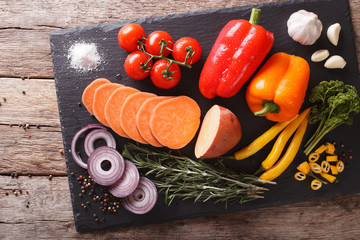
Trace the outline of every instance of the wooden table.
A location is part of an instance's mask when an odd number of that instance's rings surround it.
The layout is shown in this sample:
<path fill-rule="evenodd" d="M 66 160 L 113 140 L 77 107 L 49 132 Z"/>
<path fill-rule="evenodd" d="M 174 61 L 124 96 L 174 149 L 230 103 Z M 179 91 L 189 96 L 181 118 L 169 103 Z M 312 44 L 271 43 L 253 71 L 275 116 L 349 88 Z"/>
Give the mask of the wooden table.
<path fill-rule="evenodd" d="M 73 238 L 118 239 L 237 239 L 241 238 L 262 239 L 317 238 L 360 238 L 360 194 L 357 194 L 319 201 L 307 202 L 277 207 L 202 218 L 182 220 L 158 224 L 84 234 L 77 233 L 74 224 L 64 157 L 61 130 L 60 126 L 49 42 L 49 32 L 58 29 L 143 17 L 226 7 L 280 0 L 237 0 L 181 1 L 177 0 L 157 1 L 153 0 L 141 1 L 90 0 L 84 1 L 60 0 L 6 0 L 0 2 L 0 50 L 1 54 L 0 69 L 0 239 Z M 357 55 L 359 59 L 360 31 L 360 0 L 350 0 L 352 18 L 356 35 Z"/>

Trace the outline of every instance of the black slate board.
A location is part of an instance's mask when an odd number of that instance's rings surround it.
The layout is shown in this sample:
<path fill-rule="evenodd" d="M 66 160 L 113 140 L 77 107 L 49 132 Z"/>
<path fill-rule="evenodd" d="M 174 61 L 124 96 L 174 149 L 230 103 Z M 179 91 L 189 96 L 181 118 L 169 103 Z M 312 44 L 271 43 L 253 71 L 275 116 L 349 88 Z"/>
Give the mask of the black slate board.
<path fill-rule="evenodd" d="M 201 69 L 220 30 L 230 19 L 248 19 L 253 6 L 262 9 L 259 25 L 274 33 L 275 43 L 267 58 L 277 52 L 281 51 L 300 56 L 309 61 L 311 73 L 308 91 L 320 81 L 325 80 L 338 79 L 355 86 L 359 89 L 359 72 L 348 0 L 306 0 L 230 8 L 157 17 L 121 22 L 117 22 L 60 30 L 51 32 L 50 37 L 62 133 L 76 228 L 79 232 L 83 232 L 116 227 L 146 224 L 193 217 L 211 215 L 318 199 L 360 192 L 359 178 L 360 162 L 355 160 L 349 162 L 349 166 L 336 184 L 329 184 L 318 191 L 312 191 L 307 183 L 296 182 L 293 177 L 296 165 L 304 160 L 304 156 L 299 154 L 287 171 L 276 180 L 279 184 L 270 187 L 270 191 L 265 194 L 265 199 L 259 200 L 244 204 L 230 204 L 226 210 L 223 204 L 203 203 L 194 204 L 192 200 L 187 201 L 177 200 L 168 208 L 164 203 L 164 197 L 160 195 L 155 208 L 145 215 L 134 215 L 122 209 L 116 214 L 106 215 L 106 222 L 95 222 L 92 214 L 96 213 L 102 218 L 98 203 L 92 203 L 87 211 L 80 206 L 90 198 L 79 198 L 80 188 L 76 179 L 70 173 L 86 175 L 86 172 L 75 164 L 70 153 L 70 145 L 73 135 L 84 125 L 98 122 L 89 115 L 85 108 L 78 106 L 84 89 L 94 78 L 103 77 L 115 82 L 160 95 L 188 95 L 198 102 L 202 110 L 202 117 L 213 104 L 218 104 L 232 110 L 238 117 L 243 127 L 243 138 L 235 150 L 245 146 L 274 123 L 263 118 L 254 117 L 247 107 L 244 95 L 246 88 L 246 84 L 238 94 L 229 99 L 216 98 L 211 100 L 204 98 L 198 90 L 198 80 Z M 122 66 L 128 53 L 119 47 L 117 41 L 118 30 L 128 22 L 135 22 L 142 25 L 148 35 L 153 30 L 167 30 L 174 40 L 184 36 L 195 37 L 201 44 L 203 51 L 202 57 L 192 70 L 182 69 L 182 79 L 179 85 L 170 90 L 161 90 L 153 86 L 150 80 L 136 81 L 127 77 Z M 313 46 L 303 46 L 290 39 L 287 33 L 286 23 L 290 13 L 303 9 L 317 13 L 324 27 L 321 37 Z M 80 72 L 71 68 L 67 55 L 71 44 L 82 42 L 95 42 L 104 61 L 98 68 L 90 72 Z M 360 118 L 356 115 L 353 127 L 341 126 L 325 138 L 330 141 L 334 139 L 352 148 L 355 158 L 360 156 L 359 140 L 360 128 Z M 323 63 L 311 63 L 310 58 L 311 54 L 321 48 L 328 48 L 331 54 L 340 54 L 348 62 L 344 70 L 329 70 L 322 67 Z M 250 172 L 255 171 L 272 146 L 268 146 L 264 150 L 247 160 L 241 162 L 225 161 L 229 166 L 243 169 Z M 326 38 L 326 28 L 337 21 L 342 25 L 339 44 L 336 48 Z M 189 145 L 180 151 L 184 154 L 193 157 L 194 139 Z M 122 147 L 128 140 L 117 136 L 118 151 L 122 151 Z M 314 127 L 309 127 L 305 139 L 313 132 Z M 302 108 L 310 106 L 307 100 Z"/>

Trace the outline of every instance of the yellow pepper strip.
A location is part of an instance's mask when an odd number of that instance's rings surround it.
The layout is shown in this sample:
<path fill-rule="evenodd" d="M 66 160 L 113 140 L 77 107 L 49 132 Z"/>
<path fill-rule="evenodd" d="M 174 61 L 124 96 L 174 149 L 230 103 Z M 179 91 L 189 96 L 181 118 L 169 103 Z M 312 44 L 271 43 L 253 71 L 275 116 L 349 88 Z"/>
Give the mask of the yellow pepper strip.
<path fill-rule="evenodd" d="M 338 156 L 336 155 L 332 155 L 334 156 L 326 156 L 326 161 L 331 162 L 337 162 L 338 160 Z"/>
<path fill-rule="evenodd" d="M 326 173 L 320 173 L 320 174 L 323 178 L 327 180 L 331 183 L 333 183 L 336 179 L 336 177 Z"/>
<path fill-rule="evenodd" d="M 336 166 L 332 165 L 330 166 L 331 170 L 331 173 L 334 175 L 338 175 L 338 170 Z"/>
<path fill-rule="evenodd" d="M 328 173 L 330 170 L 330 165 L 328 161 L 322 161 L 321 166 L 322 172 L 324 173 Z"/>
<path fill-rule="evenodd" d="M 317 190 L 321 188 L 322 186 L 322 182 L 316 179 L 312 180 L 311 184 L 311 188 L 314 190 Z"/>
<path fill-rule="evenodd" d="M 307 164 L 309 163 L 305 161 L 303 162 L 299 165 L 298 164 L 297 169 L 301 172 L 306 175 L 307 174 L 309 173 L 311 169 L 309 164 Z"/>
<path fill-rule="evenodd" d="M 318 173 L 318 174 L 322 172 L 321 166 L 319 164 L 310 162 L 309 164 L 311 169 L 314 173 Z"/>
<path fill-rule="evenodd" d="M 306 174 L 305 174 L 301 172 L 296 172 L 294 176 L 296 180 L 301 181 L 305 180 L 306 178 Z"/>
<path fill-rule="evenodd" d="M 273 126 L 263 134 L 252 142 L 251 144 L 244 148 L 238 151 L 234 154 L 234 158 L 237 160 L 241 160 L 247 158 L 252 155 L 259 151 L 261 149 L 268 143 L 273 139 L 274 139 L 276 135 L 284 129 L 292 120 L 285 122 L 280 122 L 276 124 Z"/>
<path fill-rule="evenodd" d="M 340 173 L 344 170 L 345 166 L 343 160 L 342 162 L 341 160 L 337 162 L 336 165 L 338 172 Z"/>
<path fill-rule="evenodd" d="M 316 153 L 321 154 L 327 150 L 329 148 L 325 145 L 321 145 L 318 149 L 315 150 Z"/>
<path fill-rule="evenodd" d="M 272 149 L 270 153 L 264 161 L 263 161 L 261 166 L 262 170 L 267 170 L 273 166 L 276 162 L 280 156 L 286 144 L 289 139 L 298 128 L 305 118 L 309 113 L 311 108 L 309 108 L 305 110 L 293 120 L 291 122 L 281 133 L 274 144 Z"/>
<path fill-rule="evenodd" d="M 315 152 L 314 152 L 310 154 L 309 154 L 308 158 L 309 162 L 316 162 L 319 158 L 320 156 L 321 155 Z"/>
<path fill-rule="evenodd" d="M 280 175 L 291 163 L 295 157 L 299 149 L 308 124 L 308 114 L 307 116 L 300 125 L 292 139 L 288 148 L 285 153 L 279 161 L 274 166 L 263 173 L 260 177 L 260 179 L 269 181 L 274 179 Z"/>
<path fill-rule="evenodd" d="M 327 142 L 326 144 L 327 148 L 326 153 L 331 154 L 329 155 L 333 155 L 335 152 L 335 145 Z"/>

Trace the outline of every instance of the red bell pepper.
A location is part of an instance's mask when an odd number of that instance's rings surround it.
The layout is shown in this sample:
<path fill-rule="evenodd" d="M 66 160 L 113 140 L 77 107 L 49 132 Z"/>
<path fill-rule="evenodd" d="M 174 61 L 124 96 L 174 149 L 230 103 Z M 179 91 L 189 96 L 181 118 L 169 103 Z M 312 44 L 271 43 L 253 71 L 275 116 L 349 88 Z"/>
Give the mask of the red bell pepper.
<path fill-rule="evenodd" d="M 272 33 L 265 30 L 263 27 L 256 25 L 260 14 L 260 9 L 253 9 L 251 14 L 250 21 L 242 20 L 232 20 L 226 24 L 219 34 L 215 43 L 207 59 L 200 75 L 199 86 L 200 91 L 206 98 L 214 98 L 216 95 L 228 98 L 234 96 L 255 71 L 261 63 L 270 50 L 274 41 L 274 37 Z"/>

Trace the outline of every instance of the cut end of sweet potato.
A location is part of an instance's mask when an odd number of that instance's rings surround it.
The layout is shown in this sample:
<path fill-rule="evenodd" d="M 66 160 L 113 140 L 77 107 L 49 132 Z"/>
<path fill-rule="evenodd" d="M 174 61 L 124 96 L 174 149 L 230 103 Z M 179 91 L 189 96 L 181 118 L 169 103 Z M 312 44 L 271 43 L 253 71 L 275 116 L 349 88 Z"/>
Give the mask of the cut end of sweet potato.
<path fill-rule="evenodd" d="M 242 134 L 241 126 L 236 116 L 229 110 L 223 107 L 216 105 L 214 105 L 206 114 L 202 123 L 201 127 L 195 147 L 195 156 L 198 158 L 213 158 L 218 157 L 226 153 L 232 149 L 240 141 Z"/>

